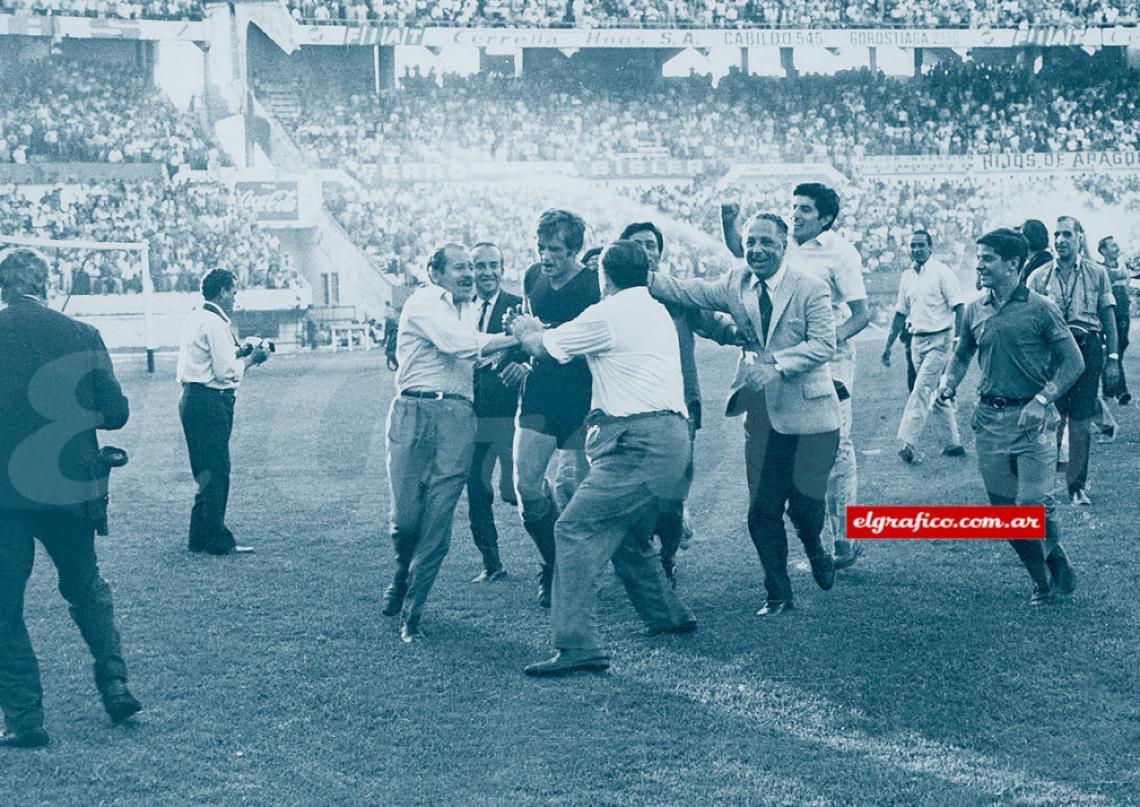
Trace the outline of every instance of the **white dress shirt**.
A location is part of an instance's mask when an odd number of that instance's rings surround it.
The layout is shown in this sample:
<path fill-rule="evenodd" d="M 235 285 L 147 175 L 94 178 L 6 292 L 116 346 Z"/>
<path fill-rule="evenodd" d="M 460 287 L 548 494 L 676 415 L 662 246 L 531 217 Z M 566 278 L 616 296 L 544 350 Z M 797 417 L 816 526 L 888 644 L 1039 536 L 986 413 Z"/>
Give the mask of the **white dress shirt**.
<path fill-rule="evenodd" d="M 564 364 L 576 356 L 585 356 L 592 374 L 592 406 L 610 416 L 619 417 L 662 411 L 672 411 L 687 417 L 680 360 L 679 344 L 673 320 L 664 306 L 650 296 L 648 289 L 643 286 L 622 290 L 585 309 L 577 318 L 544 333 L 543 344 L 551 357 Z"/>
<path fill-rule="evenodd" d="M 954 327 L 954 306 L 965 304 L 966 300 L 954 271 L 940 260 L 931 258 L 918 272 L 912 267 L 901 275 L 895 311 L 905 316 L 912 333 L 921 334 L 935 333 Z"/>
<path fill-rule="evenodd" d="M 489 320 L 492 315 L 501 292 L 497 291 L 491 298 L 484 300 L 477 296 L 474 303 L 478 313 L 478 330 L 483 333 L 487 332 L 490 324 Z M 486 305 L 486 312 L 484 316 L 484 305 Z"/>
<path fill-rule="evenodd" d="M 825 230 L 816 237 L 800 245 L 790 238 L 785 258 L 785 265 L 828 283 L 831 295 L 834 318 L 837 325 L 847 319 L 846 303 L 868 299 L 863 278 L 861 257 L 855 247 L 843 237 L 830 230 Z"/>
<path fill-rule="evenodd" d="M 473 370 L 484 346 L 496 336 L 478 332 L 479 306 L 470 301 L 460 301 L 458 306 L 451 293 L 439 286 L 432 284 L 416 290 L 405 303 L 399 321 L 396 352 L 399 365 L 395 381 L 398 394 L 405 391 L 438 392 L 457 395 L 473 401 Z"/>
<path fill-rule="evenodd" d="M 183 325 L 177 368 L 177 380 L 181 383 L 198 383 L 214 389 L 236 389 L 242 381 L 246 367 L 244 360 L 236 357 L 239 345 L 233 333 L 231 322 L 221 309 L 209 302 L 189 313 Z"/>

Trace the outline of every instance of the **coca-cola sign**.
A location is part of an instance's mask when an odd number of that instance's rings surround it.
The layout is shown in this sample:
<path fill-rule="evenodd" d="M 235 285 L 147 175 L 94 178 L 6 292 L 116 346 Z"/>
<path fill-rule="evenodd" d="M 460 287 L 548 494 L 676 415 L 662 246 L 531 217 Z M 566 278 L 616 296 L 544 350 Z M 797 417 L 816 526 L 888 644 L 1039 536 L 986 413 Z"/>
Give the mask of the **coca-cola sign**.
<path fill-rule="evenodd" d="M 299 185 L 296 181 L 267 182 L 239 181 L 235 185 L 236 202 L 239 208 L 252 212 L 255 220 L 262 222 L 297 222 L 300 217 Z"/>

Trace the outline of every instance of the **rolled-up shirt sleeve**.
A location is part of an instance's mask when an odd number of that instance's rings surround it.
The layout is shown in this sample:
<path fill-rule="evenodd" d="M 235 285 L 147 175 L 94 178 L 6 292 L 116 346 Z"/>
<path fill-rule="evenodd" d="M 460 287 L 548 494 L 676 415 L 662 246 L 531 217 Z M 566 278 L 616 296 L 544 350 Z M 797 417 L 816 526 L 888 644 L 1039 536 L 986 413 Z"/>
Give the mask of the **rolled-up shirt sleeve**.
<path fill-rule="evenodd" d="M 549 355 L 560 363 L 567 363 L 576 356 L 598 355 L 612 349 L 614 344 L 613 333 L 608 321 L 587 311 L 578 317 L 556 328 L 546 331 L 543 336 L 543 344 Z"/>

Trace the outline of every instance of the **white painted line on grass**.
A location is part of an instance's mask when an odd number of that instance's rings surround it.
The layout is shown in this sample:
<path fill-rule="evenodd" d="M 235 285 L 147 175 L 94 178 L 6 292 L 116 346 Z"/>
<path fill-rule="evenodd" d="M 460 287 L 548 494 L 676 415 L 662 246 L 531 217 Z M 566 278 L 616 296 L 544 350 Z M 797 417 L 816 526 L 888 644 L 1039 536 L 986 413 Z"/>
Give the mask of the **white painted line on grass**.
<path fill-rule="evenodd" d="M 840 706 L 820 696 L 811 695 L 793 686 L 755 676 L 755 672 L 737 664 L 727 664 L 659 649 L 648 656 L 632 654 L 621 664 L 621 672 L 659 691 L 671 691 L 734 718 L 756 722 L 761 728 L 778 732 L 803 742 L 820 745 L 846 755 L 861 755 L 881 765 L 959 785 L 994 798 L 1025 804 L 1112 805 L 1111 799 L 1002 765 L 984 755 L 964 748 L 929 740 L 916 732 L 893 732 L 877 737 L 846 724 L 867 717 L 857 709 Z M 686 670 L 684 677 L 674 674 L 679 668 Z"/>

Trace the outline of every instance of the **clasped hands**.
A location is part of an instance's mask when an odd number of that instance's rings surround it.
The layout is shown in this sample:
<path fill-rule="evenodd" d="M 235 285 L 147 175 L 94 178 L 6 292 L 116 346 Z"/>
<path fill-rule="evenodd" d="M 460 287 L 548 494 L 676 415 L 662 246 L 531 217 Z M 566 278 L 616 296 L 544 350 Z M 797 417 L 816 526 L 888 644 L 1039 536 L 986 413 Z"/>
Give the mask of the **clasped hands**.
<path fill-rule="evenodd" d="M 740 367 L 741 380 L 744 385 L 754 389 L 761 390 L 770 382 L 781 377 L 772 356 L 760 355 L 752 351 L 746 351 L 744 361 Z"/>

